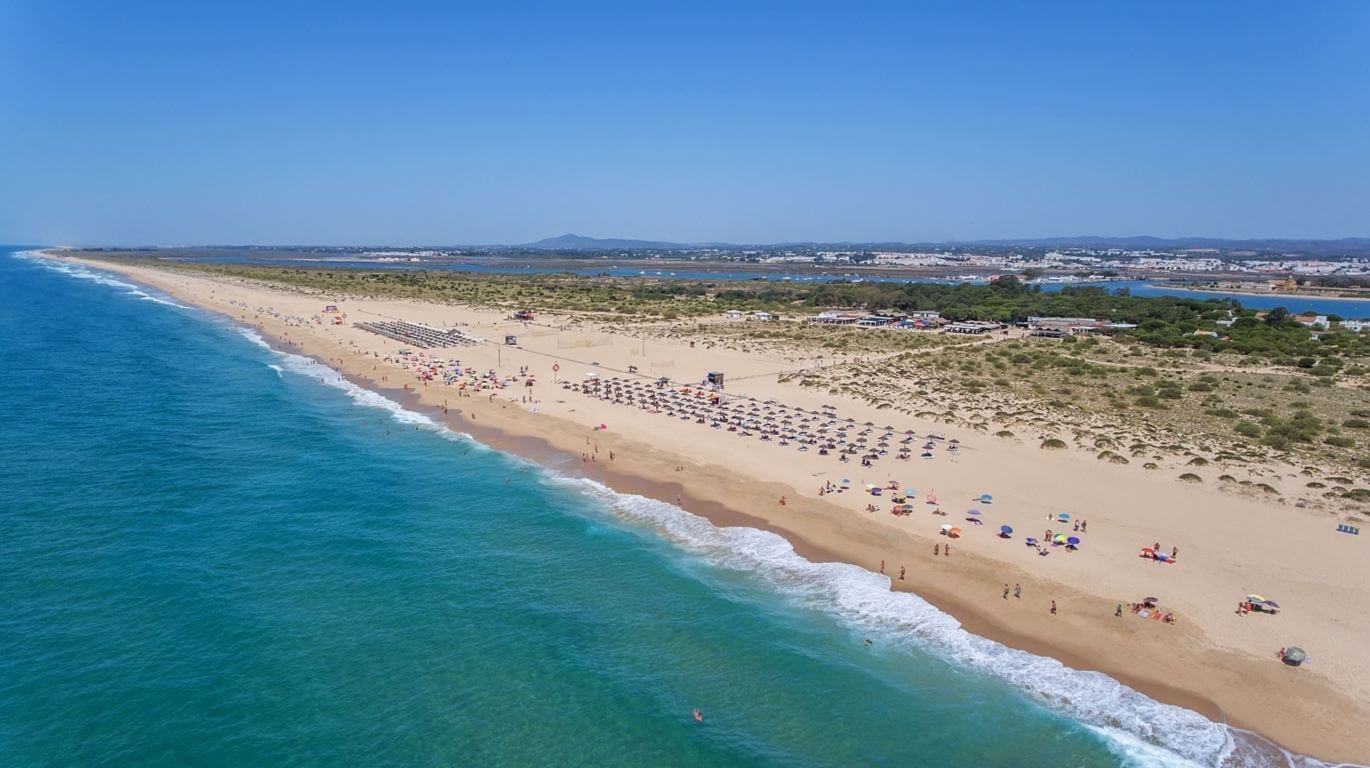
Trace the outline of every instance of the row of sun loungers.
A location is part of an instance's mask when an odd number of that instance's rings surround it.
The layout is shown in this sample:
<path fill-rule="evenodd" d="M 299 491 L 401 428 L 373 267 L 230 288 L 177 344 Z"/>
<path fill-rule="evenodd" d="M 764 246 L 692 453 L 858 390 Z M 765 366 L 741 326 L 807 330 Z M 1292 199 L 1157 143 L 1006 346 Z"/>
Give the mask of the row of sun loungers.
<path fill-rule="evenodd" d="M 673 387 L 614 377 L 604 380 L 596 378 L 583 382 L 564 381 L 562 387 L 597 399 L 735 433 L 743 437 L 757 436 L 762 441 L 794 446 L 798 451 L 806 452 L 812 449 L 821 455 L 834 454 L 841 463 L 858 457 L 863 466 L 869 466 L 886 456 L 910 461 L 916 449 L 916 436 L 911 429 L 898 434 L 892 424 L 879 428 L 873 423 L 857 424 L 854 419 L 842 419 L 829 407 L 819 411 L 808 411 L 772 401 L 759 402 L 749 398 L 728 398 L 701 387 Z M 929 435 L 919 454 L 924 459 L 933 458 L 936 442 L 944 439 L 939 435 Z M 955 455 L 960 447 L 954 439 L 944 445 L 948 453 Z"/>
<path fill-rule="evenodd" d="M 442 330 L 403 321 L 385 321 L 371 322 L 355 322 L 355 327 L 401 342 L 425 349 L 465 346 L 471 346 L 481 343 L 481 339 L 469 335 L 457 329 Z"/>

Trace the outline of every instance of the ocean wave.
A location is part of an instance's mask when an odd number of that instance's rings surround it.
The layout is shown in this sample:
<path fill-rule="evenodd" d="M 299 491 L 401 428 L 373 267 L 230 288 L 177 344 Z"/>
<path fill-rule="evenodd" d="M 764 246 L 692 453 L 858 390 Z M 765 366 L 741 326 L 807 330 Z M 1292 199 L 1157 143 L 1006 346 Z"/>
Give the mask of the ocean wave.
<path fill-rule="evenodd" d="M 309 378 L 332 388 L 340 390 L 358 405 L 387 412 L 395 422 L 433 432 L 455 442 L 468 442 L 483 449 L 486 447 L 465 433 L 457 432 L 425 415 L 408 409 L 379 393 L 356 384 L 346 378 L 333 368 L 308 357 L 275 349 L 257 332 L 250 328 L 236 327 L 239 333 L 256 345 L 271 352 L 280 365 L 268 364 L 279 374 L 283 371 Z"/>
<path fill-rule="evenodd" d="M 16 257 L 27 259 L 49 269 L 77 279 L 90 281 L 103 285 L 121 289 L 126 293 L 139 299 L 182 309 L 190 309 L 185 305 L 180 304 L 164 296 L 148 292 L 138 285 L 121 280 L 108 273 L 77 264 L 56 260 L 46 256 L 41 251 L 23 251 L 15 254 Z"/>
<path fill-rule="evenodd" d="M 890 578 L 847 563 L 814 563 L 798 555 L 788 541 L 774 533 L 746 527 L 721 527 L 671 504 L 640 496 L 618 493 L 598 482 L 548 473 L 550 481 L 586 492 L 625 520 L 644 524 L 684 550 L 714 566 L 755 575 L 797 605 L 835 615 L 844 624 L 881 637 L 895 645 L 904 644 L 1008 683 L 1044 706 L 1080 722 L 1102 737 L 1115 754 L 1132 765 L 1221 768 L 1319 768 L 1327 765 L 1309 757 L 1291 754 L 1253 733 L 1233 729 L 1182 707 L 1161 703 L 1101 673 L 1076 670 L 1050 658 L 1016 650 L 966 631 L 957 620 L 912 593 L 892 591 Z"/>

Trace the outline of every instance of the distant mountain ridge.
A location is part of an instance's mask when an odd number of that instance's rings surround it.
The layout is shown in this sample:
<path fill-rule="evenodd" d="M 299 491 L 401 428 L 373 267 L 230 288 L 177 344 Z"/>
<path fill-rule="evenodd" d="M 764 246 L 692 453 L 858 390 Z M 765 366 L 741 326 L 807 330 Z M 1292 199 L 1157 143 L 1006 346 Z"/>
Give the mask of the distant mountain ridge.
<path fill-rule="evenodd" d="M 548 238 L 517 247 L 544 250 L 597 250 L 620 249 L 650 249 L 675 250 L 693 247 L 684 244 L 660 241 L 608 238 L 593 238 L 571 233 Z"/>

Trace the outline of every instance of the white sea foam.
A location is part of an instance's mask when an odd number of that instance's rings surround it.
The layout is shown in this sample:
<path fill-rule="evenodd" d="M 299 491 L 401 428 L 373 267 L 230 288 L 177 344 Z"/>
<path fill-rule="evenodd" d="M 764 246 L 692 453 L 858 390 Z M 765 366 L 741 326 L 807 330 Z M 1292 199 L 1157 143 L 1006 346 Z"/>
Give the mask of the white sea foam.
<path fill-rule="evenodd" d="M 912 593 L 892 591 L 889 578 L 846 563 L 813 563 L 798 555 L 788 541 L 773 533 L 745 527 L 721 527 L 668 503 L 633 495 L 621 494 L 591 480 L 549 474 L 556 483 L 571 486 L 598 499 L 624 519 L 646 525 L 684 550 L 716 566 L 757 576 L 799 606 L 834 614 L 844 623 L 895 644 L 904 644 L 1007 682 L 1050 709 L 1081 722 L 1105 739 L 1114 753 L 1131 764 L 1148 766 L 1263 767 L 1316 768 L 1324 763 L 1283 751 L 1253 733 L 1234 730 L 1187 709 L 1158 702 L 1103 674 L 1072 669 L 1055 660 L 1011 648 L 968 632 L 953 618 Z"/>
<path fill-rule="evenodd" d="M 126 293 L 143 300 L 183 309 L 190 309 L 162 295 L 147 292 L 143 287 L 119 279 L 111 274 L 82 265 L 56 260 L 46 256 L 41 251 L 25 251 L 14 255 L 34 261 L 44 267 L 77 279 L 92 281 L 99 284 L 121 289 Z"/>
<path fill-rule="evenodd" d="M 395 422 L 433 432 L 453 441 L 468 441 L 474 446 L 486 448 L 465 434 L 457 432 L 423 414 L 412 411 L 381 394 L 351 382 L 334 369 L 308 357 L 278 350 L 272 347 L 254 329 L 238 327 L 239 332 L 253 343 L 271 352 L 279 364 L 268 364 L 279 374 L 283 371 L 310 378 L 327 386 L 340 390 L 358 405 L 385 411 Z"/>

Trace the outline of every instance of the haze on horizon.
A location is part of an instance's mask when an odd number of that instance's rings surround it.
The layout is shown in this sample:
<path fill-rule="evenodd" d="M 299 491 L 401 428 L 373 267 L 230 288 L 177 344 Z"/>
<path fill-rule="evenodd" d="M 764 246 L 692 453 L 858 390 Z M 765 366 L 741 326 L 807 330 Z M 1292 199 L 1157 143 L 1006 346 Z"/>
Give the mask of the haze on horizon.
<path fill-rule="evenodd" d="M 932 241 L 1096 235 L 1329 238 L 1370 235 L 1370 71 L 1363 54 L 1370 33 L 1370 4 L 1355 2 L 1100 6 L 1096 4 L 718 4 L 667 9 L 607 2 L 521 10 L 422 3 L 368 10 L 327 4 L 114 4 L 12 0 L 0 12 L 0 241 L 63 244 L 444 244 L 523 243 L 562 233 L 683 242 Z"/>

